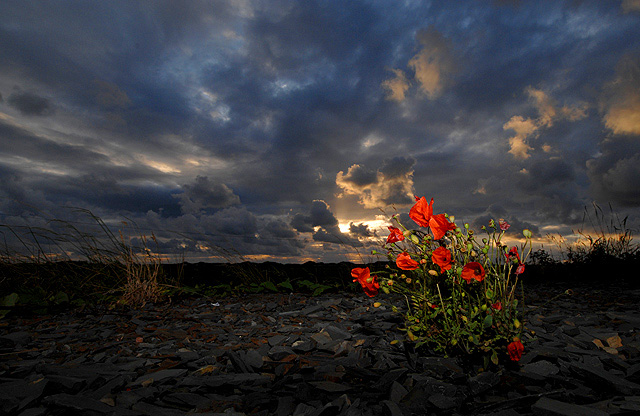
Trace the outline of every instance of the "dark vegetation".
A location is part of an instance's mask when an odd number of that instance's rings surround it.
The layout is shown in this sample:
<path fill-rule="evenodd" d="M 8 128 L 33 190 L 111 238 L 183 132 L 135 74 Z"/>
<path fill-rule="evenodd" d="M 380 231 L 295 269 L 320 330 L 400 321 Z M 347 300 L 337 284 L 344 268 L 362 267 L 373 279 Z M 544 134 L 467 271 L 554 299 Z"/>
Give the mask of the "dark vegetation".
<path fill-rule="evenodd" d="M 314 296 L 329 292 L 361 292 L 359 284 L 353 283 L 350 274 L 352 268 L 360 266 L 349 262 L 292 264 L 239 262 L 207 263 L 168 262 L 152 249 L 156 242 L 155 235 L 145 236 L 129 223 L 122 223 L 134 230 L 135 237 L 112 233 L 102 220 L 85 211 L 95 223 L 100 235 L 86 233 L 69 224 L 57 221 L 49 228 L 14 228 L 0 225 L 0 231 L 5 238 L 4 252 L 0 253 L 0 319 L 9 313 L 16 314 L 48 313 L 65 308 L 78 308 L 99 304 L 115 307 L 119 305 L 140 306 L 150 302 L 170 302 L 181 296 L 203 296 L 216 299 L 248 293 L 307 293 Z M 543 248 L 531 253 L 523 277 L 525 286 L 545 283 L 635 286 L 640 288 L 640 246 L 633 242 L 632 231 L 612 211 L 607 215 L 594 204 L 594 217 L 586 209 L 583 224 L 589 226 L 590 232 L 579 230 L 580 240 L 570 245 L 561 236 L 548 236 L 561 253 L 555 256 Z M 20 242 L 21 251 L 10 251 L 6 242 L 9 237 Z M 368 264 L 372 271 L 386 268 L 387 262 Z"/>

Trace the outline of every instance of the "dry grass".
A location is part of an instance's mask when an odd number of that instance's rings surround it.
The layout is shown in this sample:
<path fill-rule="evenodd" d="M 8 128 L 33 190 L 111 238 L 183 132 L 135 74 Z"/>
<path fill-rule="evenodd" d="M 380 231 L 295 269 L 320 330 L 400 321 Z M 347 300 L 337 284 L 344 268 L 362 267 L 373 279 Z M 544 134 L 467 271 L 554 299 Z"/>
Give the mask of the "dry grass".
<path fill-rule="evenodd" d="M 57 220 L 51 220 L 48 227 L 15 227 L 0 225 L 0 230 L 5 238 L 4 250 L 0 254 L 0 288 L 1 292 L 14 291 L 18 288 L 29 291 L 38 288 L 47 298 L 60 291 L 88 298 L 99 296 L 117 298 L 119 302 L 134 305 L 161 300 L 163 293 L 161 280 L 167 280 L 162 268 L 161 256 L 150 249 L 147 238 L 131 221 L 122 223 L 125 229 L 133 229 L 135 237 L 125 236 L 121 230 L 116 236 L 103 220 L 86 210 L 78 210 L 92 220 L 95 232 L 85 232 L 68 222 Z M 19 248 L 11 250 L 6 238 L 19 242 Z M 157 238 L 152 233 L 150 240 L 157 246 Z M 138 239 L 138 246 L 132 243 Z"/>

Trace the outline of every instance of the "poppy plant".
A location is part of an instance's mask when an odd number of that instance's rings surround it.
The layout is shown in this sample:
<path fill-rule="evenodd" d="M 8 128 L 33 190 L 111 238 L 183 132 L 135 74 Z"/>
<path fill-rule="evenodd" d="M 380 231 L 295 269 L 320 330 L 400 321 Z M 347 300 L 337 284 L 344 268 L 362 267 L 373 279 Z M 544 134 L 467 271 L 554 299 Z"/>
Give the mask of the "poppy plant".
<path fill-rule="evenodd" d="M 519 263 L 520 262 L 520 258 L 517 247 L 515 246 L 511 248 L 507 254 L 505 254 L 508 260 L 517 259 Z"/>
<path fill-rule="evenodd" d="M 367 266 L 366 268 L 356 268 L 352 269 L 351 275 L 354 279 L 353 282 L 359 282 L 363 288 L 364 292 L 370 297 L 374 297 L 378 294 L 379 284 L 375 276 L 371 277 L 370 274 L 370 270 Z"/>
<path fill-rule="evenodd" d="M 447 248 L 441 246 L 434 250 L 431 257 L 432 261 L 440 267 L 440 272 L 443 273 L 447 270 L 450 270 L 452 267 L 452 256 L 450 250 L 446 249 Z"/>
<path fill-rule="evenodd" d="M 415 195 L 416 203 L 410 210 L 409 214 L 410 218 L 414 220 L 417 224 L 423 227 L 429 227 L 429 221 L 433 213 L 433 197 L 428 204 L 425 197 L 419 198 Z"/>
<path fill-rule="evenodd" d="M 519 338 L 514 338 L 514 341 L 507 345 L 507 351 L 511 360 L 514 361 L 519 361 L 521 358 L 522 354 L 524 350 L 524 347 Z"/>
<path fill-rule="evenodd" d="M 479 282 L 483 281 L 485 277 L 485 271 L 481 264 L 477 262 L 470 262 L 465 265 L 462 271 L 461 277 L 468 283 L 475 279 Z"/>
<path fill-rule="evenodd" d="M 390 226 L 388 228 L 390 232 L 390 233 L 387 239 L 386 243 L 389 244 L 397 242 L 404 240 L 404 235 L 401 230 L 396 227 Z"/>
<path fill-rule="evenodd" d="M 419 263 L 411 258 L 405 251 L 404 253 L 398 254 L 396 261 L 396 266 L 403 270 L 415 270 L 419 267 Z"/>
<path fill-rule="evenodd" d="M 384 269 L 371 274 L 368 269 L 352 269 L 353 280 L 360 283 L 369 297 L 379 293 L 399 293 L 407 300 L 405 322 L 407 337 L 418 345 L 449 356 L 464 354 L 482 357 L 484 367 L 521 359 L 524 349 L 520 338 L 523 330 L 519 320 L 515 288 L 531 250 L 531 232 L 524 229 L 525 245 L 511 248 L 501 241 L 510 225 L 503 219 L 492 221 L 481 229 L 488 234 L 487 238 L 478 238 L 468 224 L 458 228 L 453 217 L 444 213 L 434 214 L 433 207 L 434 200 L 416 196 L 409 215 L 419 229 L 407 229 L 401 222 L 400 214 L 393 215 L 387 226 L 390 234 L 381 241 L 384 253 L 373 250 L 371 254 L 385 254 L 390 262 Z"/>
<path fill-rule="evenodd" d="M 446 218 L 444 214 L 438 214 L 431 217 L 429 221 L 429 225 L 433 234 L 433 239 L 438 240 L 445 236 L 446 231 L 452 230 L 456 230 L 456 224 L 452 223 Z"/>

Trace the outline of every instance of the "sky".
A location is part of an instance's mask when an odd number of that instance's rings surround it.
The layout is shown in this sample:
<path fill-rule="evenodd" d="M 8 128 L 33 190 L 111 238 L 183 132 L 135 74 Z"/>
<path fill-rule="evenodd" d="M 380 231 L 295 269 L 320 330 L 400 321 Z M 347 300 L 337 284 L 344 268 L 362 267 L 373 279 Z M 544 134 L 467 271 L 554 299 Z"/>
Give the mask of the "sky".
<path fill-rule="evenodd" d="M 547 244 L 548 234 L 575 235 L 596 203 L 607 213 L 610 207 L 632 228 L 640 226 L 640 0 L 546 1 L 346 1 L 228 0 L 204 1 L 4 1 L 0 2 L 0 221 L 6 245 L 17 242 L 10 230 L 42 227 L 56 233 L 69 226 L 90 232 L 96 224 L 87 210 L 114 231 L 133 237 L 153 234 L 158 242 L 154 250 L 196 261 L 218 261 L 222 258 L 285 262 L 364 260 L 388 233 L 389 217 L 397 212 L 406 227 L 418 227 L 406 216 L 416 196 L 434 198 L 434 213 L 445 212 L 477 229 L 491 218 L 505 218 L 512 226 L 506 235 L 515 240 L 525 228 L 532 230 L 537 244 Z"/>

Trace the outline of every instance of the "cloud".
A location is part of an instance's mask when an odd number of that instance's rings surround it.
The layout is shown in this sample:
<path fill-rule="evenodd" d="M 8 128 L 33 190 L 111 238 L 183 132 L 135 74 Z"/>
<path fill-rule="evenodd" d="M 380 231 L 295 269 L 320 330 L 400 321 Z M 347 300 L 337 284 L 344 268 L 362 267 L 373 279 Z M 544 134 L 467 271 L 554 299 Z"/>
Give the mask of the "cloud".
<path fill-rule="evenodd" d="M 458 71 L 449 41 L 437 30 L 432 27 L 418 31 L 416 39 L 421 48 L 408 62 L 408 67 L 412 69 L 420 91 L 426 95 L 428 99 L 433 100 L 439 97 L 447 86 L 452 85 L 453 77 Z M 382 82 L 381 87 L 387 91 L 387 99 L 399 102 L 403 101 L 412 83 L 401 69 L 391 69 L 395 77 Z"/>
<path fill-rule="evenodd" d="M 123 109 L 128 107 L 131 103 L 131 101 L 126 93 L 120 89 L 117 85 L 103 80 L 95 80 L 94 82 L 96 102 L 102 107 L 106 109 Z"/>
<path fill-rule="evenodd" d="M 386 80 L 382 83 L 382 87 L 388 90 L 387 99 L 400 102 L 404 100 L 406 93 L 410 86 L 410 83 L 405 74 L 402 70 L 398 69 L 393 69 L 390 71 L 394 72 L 395 76 L 394 78 Z"/>
<path fill-rule="evenodd" d="M 586 162 L 588 176 L 591 182 L 590 187 L 595 199 L 625 206 L 635 206 L 640 205 L 640 168 L 640 143 L 635 136 L 626 135 L 618 137 L 614 140 L 605 140 L 600 145 L 601 150 L 597 157 L 591 159 Z"/>
<path fill-rule="evenodd" d="M 33 93 L 27 92 L 18 92 L 10 95 L 7 100 L 8 104 L 20 111 L 23 115 L 34 116 L 47 116 L 54 113 L 54 108 L 50 100 Z"/>
<path fill-rule="evenodd" d="M 338 221 L 333 213 L 330 211 L 329 206 L 325 201 L 320 200 L 316 200 L 312 202 L 309 215 L 298 213 L 291 219 L 291 226 L 300 232 L 313 232 L 315 227 L 337 227 Z"/>
<path fill-rule="evenodd" d="M 521 116 L 513 116 L 508 122 L 503 125 L 503 130 L 514 130 L 516 134 L 509 138 L 510 153 L 517 159 L 522 160 L 526 159 L 530 157 L 530 152 L 535 149 L 529 144 L 531 140 L 539 135 L 539 130 L 552 127 L 556 121 L 565 120 L 573 122 L 587 117 L 587 106 L 584 102 L 574 106 L 566 106 L 558 107 L 556 100 L 543 91 L 529 86 L 525 90 L 526 93 L 538 112 L 538 118 L 525 118 Z"/>
<path fill-rule="evenodd" d="M 529 152 L 534 149 L 526 143 L 527 139 L 538 130 L 535 121 L 530 119 L 526 119 L 521 116 L 513 116 L 503 127 L 504 130 L 514 130 L 517 134 L 509 138 L 510 153 L 517 159 L 526 159 L 530 156 Z"/>
<path fill-rule="evenodd" d="M 361 247 L 365 245 L 357 238 L 354 238 L 348 235 L 341 232 L 338 226 L 334 226 L 332 227 L 319 227 L 314 233 L 312 237 L 313 241 L 331 243 L 344 246 L 344 245 L 352 247 Z"/>
<path fill-rule="evenodd" d="M 367 224 L 362 223 L 356 224 L 350 221 L 349 228 L 349 233 L 353 236 L 357 238 L 364 237 L 370 237 L 377 236 L 377 231 L 372 231 Z"/>
<path fill-rule="evenodd" d="M 420 90 L 426 94 L 429 99 L 434 99 L 440 96 L 444 88 L 452 83 L 452 78 L 457 69 L 454 62 L 449 43 L 440 32 L 432 28 L 418 32 L 416 39 L 423 48 L 407 63 L 415 72 L 415 78 L 420 85 Z"/>
<path fill-rule="evenodd" d="M 173 196 L 179 199 L 182 213 L 197 213 L 204 210 L 225 208 L 234 205 L 240 204 L 240 198 L 232 192 L 233 190 L 223 183 L 216 182 L 205 176 L 197 176 L 194 182 L 190 184 L 183 185 L 184 192 Z"/>
<path fill-rule="evenodd" d="M 640 0 L 623 0 L 621 6 L 623 10 L 624 13 L 639 12 L 640 12 Z"/>
<path fill-rule="evenodd" d="M 621 59 L 616 68 L 616 77 L 605 85 L 601 105 L 604 115 L 603 119 L 605 126 L 611 130 L 614 134 L 621 135 L 640 135 L 640 55 L 627 55 Z"/>
<path fill-rule="evenodd" d="M 381 167 L 375 172 L 355 163 L 348 169 L 346 175 L 343 171 L 337 172 L 336 183 L 346 195 L 356 195 L 361 205 L 366 209 L 383 208 L 395 204 L 402 205 L 411 203 L 413 194 L 413 167 L 416 162 L 413 158 L 397 157 L 390 159 L 385 159 Z"/>

